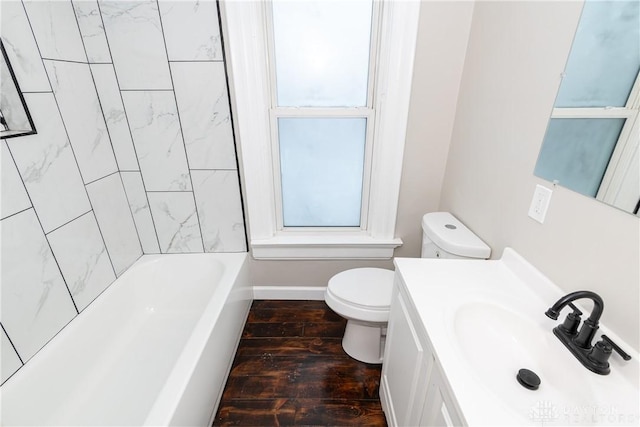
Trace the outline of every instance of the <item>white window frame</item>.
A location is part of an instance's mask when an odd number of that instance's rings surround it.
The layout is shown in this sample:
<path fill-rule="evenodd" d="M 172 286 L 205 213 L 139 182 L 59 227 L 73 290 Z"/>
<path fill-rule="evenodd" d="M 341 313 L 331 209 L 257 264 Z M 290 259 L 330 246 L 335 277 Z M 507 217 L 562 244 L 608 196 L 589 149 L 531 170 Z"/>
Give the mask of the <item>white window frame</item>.
<path fill-rule="evenodd" d="M 393 257 L 393 250 L 402 244 L 402 240 L 394 236 L 410 97 L 420 4 L 419 1 L 381 1 L 378 56 L 375 71 L 376 94 L 372 102 L 376 115 L 373 125 L 375 138 L 370 155 L 371 170 L 367 205 L 366 222 L 358 229 L 284 229 L 279 221 L 279 186 L 275 168 L 277 159 L 271 141 L 273 127 L 270 62 L 267 46 L 268 35 L 265 3 L 257 1 L 244 2 L 222 0 L 221 5 L 225 45 L 230 71 L 230 84 L 235 115 L 236 138 L 239 144 L 252 256 L 257 259 L 387 259 Z"/>
<path fill-rule="evenodd" d="M 640 75 L 639 73 L 624 107 L 593 107 L 553 108 L 551 118 L 625 118 L 625 123 L 620 133 L 610 160 L 595 198 L 606 203 L 632 213 L 639 199 L 640 182 L 638 182 L 638 159 L 640 148 L 639 130 L 640 126 Z"/>
<path fill-rule="evenodd" d="M 273 25 L 273 10 L 271 6 L 271 1 L 264 2 L 267 22 L 265 29 L 267 33 L 268 40 L 271 101 L 270 107 L 272 156 L 274 166 L 275 204 L 276 209 L 277 233 L 284 235 L 333 231 L 339 232 L 360 230 L 364 231 L 367 227 L 368 213 L 369 187 L 371 175 L 372 148 L 374 140 L 375 120 L 375 80 L 378 51 L 378 37 L 380 25 L 380 15 L 381 3 L 374 1 L 372 7 L 372 20 L 370 37 L 367 92 L 366 97 L 366 105 L 357 107 L 284 107 L 278 106 L 277 93 L 277 76 L 275 52 L 275 37 Z M 348 118 L 364 118 L 366 122 L 361 202 L 361 209 L 358 227 L 286 227 L 283 222 L 283 210 L 282 187 L 278 125 L 278 118 Z"/>

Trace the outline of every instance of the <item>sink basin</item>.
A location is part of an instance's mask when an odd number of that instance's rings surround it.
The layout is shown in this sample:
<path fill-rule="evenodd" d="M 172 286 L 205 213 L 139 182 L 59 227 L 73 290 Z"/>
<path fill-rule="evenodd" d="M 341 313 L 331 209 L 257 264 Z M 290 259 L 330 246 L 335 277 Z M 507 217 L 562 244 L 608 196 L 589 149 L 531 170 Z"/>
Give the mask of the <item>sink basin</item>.
<path fill-rule="evenodd" d="M 586 371 L 551 332 L 554 323 L 547 320 L 542 310 L 533 310 L 524 306 L 520 307 L 512 302 L 495 303 L 484 300 L 475 301 L 471 298 L 457 307 L 452 314 L 452 340 L 458 348 L 458 355 L 475 381 L 502 404 L 504 410 L 517 413 L 528 422 L 543 422 L 547 425 L 566 422 L 566 408 L 579 408 L 592 405 L 594 395 L 598 394 L 597 388 L 570 378 L 592 377 L 596 380 L 607 380 L 606 376 L 602 376 Z M 542 382 L 537 390 L 529 390 L 517 382 L 516 375 L 523 367 L 536 373 Z M 514 306 L 522 309 L 523 313 L 509 308 Z M 585 424 L 592 424 L 587 420 L 581 420 Z M 552 405 L 553 413 L 546 405 Z"/>
<path fill-rule="evenodd" d="M 492 303 L 479 302 L 465 304 L 459 307 L 455 314 L 454 325 L 456 341 L 461 348 L 462 356 L 469 364 L 475 376 L 489 389 L 500 390 L 507 390 L 523 388 L 516 380 L 516 374 L 522 367 L 531 370 L 539 376 L 542 382 L 540 386 L 541 391 L 562 385 L 563 373 L 551 359 L 548 350 L 550 344 L 554 344 L 555 337 L 550 330 L 546 330 L 525 316 Z M 508 397 L 513 393 L 499 393 Z"/>

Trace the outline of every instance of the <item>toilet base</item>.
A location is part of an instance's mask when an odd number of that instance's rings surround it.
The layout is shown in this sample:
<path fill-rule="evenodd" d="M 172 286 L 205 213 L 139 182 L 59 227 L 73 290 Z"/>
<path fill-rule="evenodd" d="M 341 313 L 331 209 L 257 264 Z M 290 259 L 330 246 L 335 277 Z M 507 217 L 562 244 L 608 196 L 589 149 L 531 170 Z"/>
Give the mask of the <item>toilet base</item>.
<path fill-rule="evenodd" d="M 343 349 L 349 356 L 359 361 L 372 364 L 378 364 L 382 363 L 384 348 L 384 340 L 386 333 L 386 323 L 367 323 L 349 319 L 347 323 L 344 336 L 342 342 Z"/>

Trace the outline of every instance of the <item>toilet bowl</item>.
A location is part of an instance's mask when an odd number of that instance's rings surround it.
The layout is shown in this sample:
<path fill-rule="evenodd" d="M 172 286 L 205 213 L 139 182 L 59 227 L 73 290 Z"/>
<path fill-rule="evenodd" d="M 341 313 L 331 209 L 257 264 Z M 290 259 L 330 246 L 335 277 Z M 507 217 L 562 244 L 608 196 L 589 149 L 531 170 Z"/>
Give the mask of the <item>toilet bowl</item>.
<path fill-rule="evenodd" d="M 357 268 L 338 273 L 329 280 L 325 295 L 325 301 L 330 308 L 347 320 L 347 324 L 342 342 L 343 348 L 347 354 L 357 360 L 368 363 L 382 363 L 386 333 L 394 281 L 394 271 L 380 268 Z M 482 240 L 451 214 L 446 211 L 424 214 L 422 222 L 423 231 L 422 258 L 475 259 L 488 259 L 492 250 Z"/>
<path fill-rule="evenodd" d="M 343 317 L 347 319 L 347 324 L 342 342 L 343 348 L 348 355 L 357 360 L 368 363 L 381 363 L 384 349 L 384 337 L 389 316 L 394 276 L 394 271 L 380 268 L 357 268 L 338 273 L 330 279 L 325 294 L 325 301 L 330 308 Z"/>

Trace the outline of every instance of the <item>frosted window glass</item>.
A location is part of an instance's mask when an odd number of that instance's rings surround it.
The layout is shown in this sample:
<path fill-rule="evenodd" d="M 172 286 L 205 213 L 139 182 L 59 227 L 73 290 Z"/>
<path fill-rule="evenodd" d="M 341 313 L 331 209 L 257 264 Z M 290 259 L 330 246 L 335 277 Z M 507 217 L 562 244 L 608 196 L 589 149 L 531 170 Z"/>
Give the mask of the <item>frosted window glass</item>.
<path fill-rule="evenodd" d="M 597 107 L 614 106 L 621 107 L 625 105 L 634 82 L 640 68 L 640 0 L 616 0 L 612 1 L 586 0 L 585 5 L 566 68 L 566 75 L 562 82 L 556 101 L 555 107 Z"/>
<path fill-rule="evenodd" d="M 278 118 L 283 216 L 283 225 L 289 227 L 304 226 L 323 226 L 327 227 L 360 226 L 366 125 L 366 118 Z"/>
<path fill-rule="evenodd" d="M 372 0 L 348 1 L 298 1 L 275 0 L 273 4 L 274 35 L 277 93 L 277 106 L 328 107 L 343 107 L 366 106 L 372 17 Z"/>
<path fill-rule="evenodd" d="M 547 130 L 534 173 L 538 176 L 549 181 L 558 180 L 561 185 L 585 195 L 595 196 L 599 187 L 625 121 L 625 119 L 551 119 Z"/>

